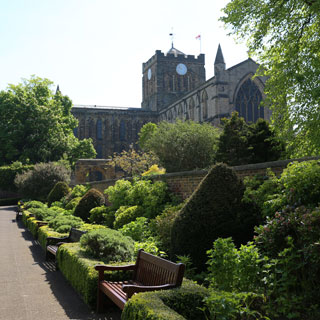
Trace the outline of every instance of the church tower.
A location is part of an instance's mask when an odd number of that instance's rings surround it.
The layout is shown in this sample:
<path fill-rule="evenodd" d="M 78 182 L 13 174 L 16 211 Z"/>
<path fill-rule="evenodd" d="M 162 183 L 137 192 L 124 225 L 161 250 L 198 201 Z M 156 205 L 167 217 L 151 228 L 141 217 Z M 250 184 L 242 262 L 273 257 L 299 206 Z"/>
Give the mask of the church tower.
<path fill-rule="evenodd" d="M 201 54 L 197 57 L 190 55 L 186 55 L 172 46 L 166 55 L 159 50 L 156 51 L 154 56 L 149 59 L 146 63 L 143 63 L 142 73 L 143 73 L 142 83 L 143 93 L 142 109 L 146 110 L 159 112 L 206 81 L 204 63 L 205 65 L 205 58 L 204 54 Z"/>

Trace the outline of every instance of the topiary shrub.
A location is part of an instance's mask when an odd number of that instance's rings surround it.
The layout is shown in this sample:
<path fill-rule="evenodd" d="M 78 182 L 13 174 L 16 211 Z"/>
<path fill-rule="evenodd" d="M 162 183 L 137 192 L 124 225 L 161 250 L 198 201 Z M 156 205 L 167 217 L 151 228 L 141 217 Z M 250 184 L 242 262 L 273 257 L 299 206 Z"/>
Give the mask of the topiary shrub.
<path fill-rule="evenodd" d="M 115 218 L 114 214 L 109 207 L 103 206 L 99 207 L 97 207 L 90 210 L 90 215 L 89 219 L 90 223 L 96 224 L 100 224 L 104 225 L 108 227 L 112 227 L 114 222 Z"/>
<path fill-rule="evenodd" d="M 242 208 L 241 201 L 244 190 L 243 182 L 238 178 L 233 170 L 222 164 L 218 164 L 212 168 L 186 203 L 173 223 L 171 235 L 171 248 L 174 255 L 190 255 L 193 265 L 200 271 L 205 270 L 207 258 L 206 251 L 212 247 L 212 243 L 219 237 L 232 237 L 237 238 L 239 232 L 240 234 L 238 219 Z"/>
<path fill-rule="evenodd" d="M 65 207 L 71 200 L 72 200 L 76 198 L 80 198 L 84 196 L 91 187 L 89 186 L 91 185 L 77 185 L 73 187 L 73 188 L 69 193 L 69 194 L 65 196 L 62 200 L 62 201 Z"/>
<path fill-rule="evenodd" d="M 47 199 L 48 201 L 48 206 L 51 206 L 52 203 L 56 201 L 59 201 L 68 194 L 69 194 L 70 189 L 67 183 L 63 182 L 64 181 L 58 181 L 50 192 Z"/>
<path fill-rule="evenodd" d="M 80 240 L 81 246 L 85 251 L 93 257 L 99 259 L 103 258 L 105 260 L 109 262 L 114 261 L 114 262 L 121 261 L 130 261 L 133 259 L 134 247 L 134 241 L 130 238 L 123 235 L 118 231 L 107 228 L 105 229 L 100 229 L 91 231 L 83 235 Z"/>
<path fill-rule="evenodd" d="M 116 229 L 120 228 L 126 224 L 127 224 L 132 221 L 133 221 L 138 217 L 143 215 L 142 207 L 138 206 L 133 206 L 129 207 L 125 206 L 121 206 L 116 212 L 115 215 L 114 228 Z"/>
<path fill-rule="evenodd" d="M 68 202 L 65 206 L 66 209 L 69 210 L 74 210 L 76 206 L 77 206 L 81 199 L 81 197 L 77 197 L 75 198 L 74 198 Z"/>
<path fill-rule="evenodd" d="M 21 174 L 18 174 L 15 179 L 15 183 L 18 187 L 19 193 L 28 198 L 39 200 L 46 200 L 49 193 L 58 181 L 70 182 L 70 171 L 60 164 L 55 163 L 51 162 L 52 163 L 40 163 L 35 165 L 33 169 Z"/>
<path fill-rule="evenodd" d="M 78 204 L 75 208 L 74 213 L 74 215 L 79 217 L 85 221 L 87 222 L 89 220 L 90 214 L 90 210 L 96 207 L 102 206 L 105 202 L 105 198 L 101 192 L 95 189 L 90 189 L 81 199 Z"/>

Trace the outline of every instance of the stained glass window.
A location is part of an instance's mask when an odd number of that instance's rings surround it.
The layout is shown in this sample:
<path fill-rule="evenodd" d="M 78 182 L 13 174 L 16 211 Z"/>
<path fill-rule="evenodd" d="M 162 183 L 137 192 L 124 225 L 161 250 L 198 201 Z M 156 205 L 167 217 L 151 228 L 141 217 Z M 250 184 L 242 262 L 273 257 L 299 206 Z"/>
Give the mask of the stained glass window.
<path fill-rule="evenodd" d="M 241 86 L 237 94 L 236 101 L 235 100 L 236 110 L 240 116 L 244 118 L 246 122 L 256 122 L 260 118 L 264 118 L 264 108 L 259 106 L 262 99 L 262 95 L 259 89 L 255 83 L 251 79 L 247 79 Z"/>

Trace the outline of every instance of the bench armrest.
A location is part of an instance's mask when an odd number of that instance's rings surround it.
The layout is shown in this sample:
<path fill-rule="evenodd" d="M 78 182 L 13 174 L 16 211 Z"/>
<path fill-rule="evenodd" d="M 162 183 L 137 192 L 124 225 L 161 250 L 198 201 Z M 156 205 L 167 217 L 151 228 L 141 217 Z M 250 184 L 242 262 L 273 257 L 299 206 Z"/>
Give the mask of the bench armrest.
<path fill-rule="evenodd" d="M 128 300 L 133 294 L 141 292 L 154 291 L 161 290 L 165 290 L 175 288 L 176 286 L 172 284 L 163 284 L 165 285 L 149 286 L 131 285 L 124 285 L 123 284 L 122 289 L 127 295 Z"/>
<path fill-rule="evenodd" d="M 136 266 L 137 265 L 124 265 L 120 266 L 104 265 L 96 265 L 94 266 L 95 270 L 99 271 L 113 271 L 124 270 L 122 271 L 131 270 L 135 270 Z"/>

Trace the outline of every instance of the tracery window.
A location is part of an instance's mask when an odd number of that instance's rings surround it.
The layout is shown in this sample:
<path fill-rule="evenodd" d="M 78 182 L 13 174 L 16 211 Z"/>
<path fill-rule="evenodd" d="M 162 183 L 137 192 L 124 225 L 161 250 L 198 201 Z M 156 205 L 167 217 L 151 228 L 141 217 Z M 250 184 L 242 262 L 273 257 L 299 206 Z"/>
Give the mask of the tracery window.
<path fill-rule="evenodd" d="M 120 137 L 119 135 L 120 141 L 122 141 L 126 140 L 126 130 L 125 121 L 123 120 L 121 120 L 120 125 Z"/>
<path fill-rule="evenodd" d="M 190 120 L 194 120 L 194 112 L 195 106 L 193 98 L 191 98 L 189 105 L 189 118 Z"/>
<path fill-rule="evenodd" d="M 204 90 L 202 94 L 201 102 L 202 106 L 202 111 L 203 119 L 207 119 L 208 117 L 208 96 L 206 91 Z"/>
<path fill-rule="evenodd" d="M 258 118 L 264 118 L 264 108 L 259 106 L 262 99 L 262 95 L 259 89 L 255 83 L 251 79 L 247 79 L 241 86 L 237 94 L 236 101 L 235 100 L 236 111 L 240 114 L 238 115 L 242 117 L 248 122 L 256 122 Z"/>

